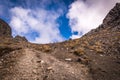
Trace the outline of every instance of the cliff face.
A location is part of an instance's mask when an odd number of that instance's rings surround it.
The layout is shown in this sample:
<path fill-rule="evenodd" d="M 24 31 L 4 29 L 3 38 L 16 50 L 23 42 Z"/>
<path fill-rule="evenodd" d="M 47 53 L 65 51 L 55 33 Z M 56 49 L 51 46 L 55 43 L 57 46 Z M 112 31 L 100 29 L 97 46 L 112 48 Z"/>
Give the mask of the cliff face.
<path fill-rule="evenodd" d="M 116 27 L 120 29 L 120 3 L 117 3 L 115 7 L 111 10 L 103 21 L 103 25 L 106 26 L 107 26 L 107 25 L 112 27 Z"/>
<path fill-rule="evenodd" d="M 115 7 L 110 11 L 103 21 L 103 25 L 102 23 L 97 29 L 92 30 L 82 37 L 78 39 L 66 41 L 61 43 L 49 44 L 40 44 L 42 45 L 30 43 L 23 37 L 18 36 L 14 38 L 8 37 L 11 36 L 11 30 L 10 28 L 4 21 L 0 20 L 0 31 L 0 35 L 6 37 L 1 39 L 0 48 L 0 80 L 120 80 L 120 3 L 117 3 Z"/>
<path fill-rule="evenodd" d="M 12 32 L 10 27 L 7 23 L 0 19 L 0 36 L 3 37 L 11 37 L 11 34 Z"/>

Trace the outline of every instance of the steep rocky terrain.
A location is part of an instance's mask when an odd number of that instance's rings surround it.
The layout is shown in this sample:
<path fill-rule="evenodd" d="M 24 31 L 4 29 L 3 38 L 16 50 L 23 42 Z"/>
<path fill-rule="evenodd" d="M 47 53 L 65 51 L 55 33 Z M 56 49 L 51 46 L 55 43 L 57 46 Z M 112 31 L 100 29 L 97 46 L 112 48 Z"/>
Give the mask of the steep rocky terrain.
<path fill-rule="evenodd" d="M 11 37 L 11 33 L 12 34 L 10 26 L 4 22 L 4 21 L 0 19 L 0 36 L 3 37 Z"/>
<path fill-rule="evenodd" d="M 50 44 L 37 44 L 29 43 L 24 37 L 16 36 L 14 39 L 11 35 L 11 30 L 8 24 L 6 23 L 2 20 L 0 20 L 0 80 L 120 80 L 120 3 L 117 3 L 115 7 L 110 11 L 103 21 L 103 25 L 102 23 L 98 28 L 92 30 L 86 34 L 82 37 L 78 39 L 65 41 L 65 42 Z"/>

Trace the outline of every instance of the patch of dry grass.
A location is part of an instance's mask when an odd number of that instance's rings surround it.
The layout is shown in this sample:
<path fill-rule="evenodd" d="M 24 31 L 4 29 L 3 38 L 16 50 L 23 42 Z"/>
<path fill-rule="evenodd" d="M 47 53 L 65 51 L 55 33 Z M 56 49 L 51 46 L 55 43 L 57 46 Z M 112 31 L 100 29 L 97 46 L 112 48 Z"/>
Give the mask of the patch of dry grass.
<path fill-rule="evenodd" d="M 73 53 L 76 55 L 80 56 L 85 54 L 85 52 L 84 48 L 80 47 L 82 48 L 75 49 Z"/>

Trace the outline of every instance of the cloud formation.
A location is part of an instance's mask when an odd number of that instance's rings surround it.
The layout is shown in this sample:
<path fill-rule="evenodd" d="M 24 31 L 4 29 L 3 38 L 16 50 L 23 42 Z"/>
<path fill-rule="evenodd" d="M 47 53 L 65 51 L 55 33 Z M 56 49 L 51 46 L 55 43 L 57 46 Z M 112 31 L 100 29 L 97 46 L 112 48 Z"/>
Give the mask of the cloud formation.
<path fill-rule="evenodd" d="M 6 21 L 10 24 L 12 28 L 13 36 L 17 35 L 26 36 L 29 41 L 39 43 L 44 43 L 57 42 L 65 40 L 69 38 L 69 36 L 74 39 L 74 38 L 78 38 L 84 34 L 92 29 L 97 27 L 101 24 L 103 19 L 110 9 L 114 6 L 117 1 L 120 2 L 119 0 L 108 0 L 110 1 L 104 0 L 0 0 L 0 18 L 4 19 Z M 67 19 L 65 16 L 67 12 Z M 71 32 L 72 30 L 72 34 L 71 36 Z M 69 10 L 68 8 L 69 5 Z M 69 20 L 69 25 L 68 23 Z"/>
<path fill-rule="evenodd" d="M 57 42 L 65 40 L 65 36 L 63 39 L 63 34 L 61 34 L 60 26 L 61 28 L 61 26 L 57 21 L 61 15 L 62 16 L 64 14 L 63 11 L 66 12 L 66 6 L 65 2 L 69 2 L 69 0 L 64 2 L 64 0 L 0 0 L 0 18 L 4 19 L 5 21 L 9 23 L 12 28 L 13 37 L 14 36 L 19 35 L 27 37 L 27 38 L 30 42 L 41 43 L 46 43 Z"/>
<path fill-rule="evenodd" d="M 102 21 L 111 8 L 115 5 L 116 2 L 120 2 L 119 0 L 108 0 L 110 1 L 104 0 L 84 0 L 86 1 L 82 0 L 77 0 L 71 4 L 67 16 L 69 19 L 69 24 L 72 31 L 72 33 L 77 32 L 79 33 L 77 35 L 73 34 L 72 34 L 71 38 L 74 39 L 74 38 L 78 38 L 92 29 L 93 29 L 99 26 L 102 22 Z"/>
<path fill-rule="evenodd" d="M 13 7 L 15 8 L 11 8 L 10 13 L 11 11 L 11 19 L 10 24 L 12 28 L 13 32 L 13 35 L 17 34 L 22 35 L 26 35 L 27 37 L 27 34 L 31 33 L 29 32 L 33 32 L 33 31 L 38 33 L 38 35 L 33 42 L 40 43 L 49 43 L 58 41 L 62 41 L 63 39 L 61 35 L 60 36 L 59 25 L 56 21 L 57 19 L 60 15 L 59 9 L 58 12 L 45 10 L 41 8 L 35 10 L 22 8 L 23 7 Z"/>

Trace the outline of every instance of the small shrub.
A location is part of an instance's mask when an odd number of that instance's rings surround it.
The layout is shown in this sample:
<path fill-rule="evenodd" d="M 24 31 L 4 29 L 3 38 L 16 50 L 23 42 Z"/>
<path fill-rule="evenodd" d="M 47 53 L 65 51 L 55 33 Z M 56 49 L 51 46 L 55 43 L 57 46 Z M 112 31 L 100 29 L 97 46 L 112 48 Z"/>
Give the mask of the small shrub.
<path fill-rule="evenodd" d="M 79 48 L 75 50 L 74 53 L 75 55 L 80 56 L 84 54 L 85 54 L 84 48 Z"/>
<path fill-rule="evenodd" d="M 99 53 L 104 53 L 102 49 L 100 48 L 96 48 L 96 52 Z"/>
<path fill-rule="evenodd" d="M 50 46 L 46 45 L 45 45 L 41 48 L 43 48 L 44 52 L 50 52 L 51 50 Z"/>

